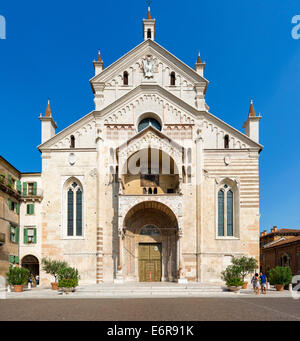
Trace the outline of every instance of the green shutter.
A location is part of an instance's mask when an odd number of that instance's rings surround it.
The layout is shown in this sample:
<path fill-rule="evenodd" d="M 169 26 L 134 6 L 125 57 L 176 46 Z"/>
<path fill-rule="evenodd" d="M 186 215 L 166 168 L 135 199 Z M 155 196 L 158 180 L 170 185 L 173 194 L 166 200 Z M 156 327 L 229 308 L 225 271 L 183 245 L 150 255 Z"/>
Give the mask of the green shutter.
<path fill-rule="evenodd" d="M 15 256 L 11 255 L 9 255 L 9 261 L 10 263 L 14 263 L 15 259 Z"/>
<path fill-rule="evenodd" d="M 26 214 L 30 214 L 30 204 L 27 204 L 26 207 Z"/>
<path fill-rule="evenodd" d="M 28 242 L 27 232 L 27 228 L 24 228 L 24 244 L 27 244 Z"/>
<path fill-rule="evenodd" d="M 33 239 L 33 243 L 36 243 L 37 241 L 37 230 L 38 229 L 34 228 L 34 234 Z"/>
<path fill-rule="evenodd" d="M 11 199 L 8 199 L 8 204 L 9 210 L 12 210 L 12 203 Z"/>
<path fill-rule="evenodd" d="M 21 181 L 19 180 L 17 180 L 16 185 L 17 191 L 21 193 Z"/>
<path fill-rule="evenodd" d="M 14 259 L 16 264 L 19 264 L 19 257 L 17 256 L 13 257 L 16 259 Z"/>
<path fill-rule="evenodd" d="M 8 180 L 10 185 L 12 183 L 12 179 L 11 175 L 8 175 Z"/>
<path fill-rule="evenodd" d="M 34 204 L 31 204 L 31 213 L 33 216 L 34 212 L 34 206 L 35 208 Z"/>
<path fill-rule="evenodd" d="M 25 182 L 23 182 L 23 195 L 26 196 L 27 194 L 27 183 Z"/>
<path fill-rule="evenodd" d="M 12 242 L 12 227 L 13 226 L 9 225 L 9 241 Z"/>
<path fill-rule="evenodd" d="M 33 185 L 33 195 L 36 195 L 37 193 L 37 182 L 34 182 Z"/>
<path fill-rule="evenodd" d="M 19 228 L 18 225 L 15 229 L 15 243 L 19 243 Z"/>
<path fill-rule="evenodd" d="M 19 214 L 19 211 L 20 205 L 17 201 L 16 206 L 16 213 Z"/>

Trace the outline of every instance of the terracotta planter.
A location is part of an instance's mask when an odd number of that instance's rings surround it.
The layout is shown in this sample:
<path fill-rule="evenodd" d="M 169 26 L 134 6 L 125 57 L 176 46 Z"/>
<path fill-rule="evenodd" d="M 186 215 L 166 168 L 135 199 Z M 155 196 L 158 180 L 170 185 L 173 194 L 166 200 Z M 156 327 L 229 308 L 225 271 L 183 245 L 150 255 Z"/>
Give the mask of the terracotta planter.
<path fill-rule="evenodd" d="M 23 290 L 23 285 L 14 285 L 14 292 L 22 292 Z"/>
<path fill-rule="evenodd" d="M 248 282 L 244 282 L 242 286 L 242 289 L 247 289 Z"/>
<path fill-rule="evenodd" d="M 54 282 L 51 282 L 52 290 L 58 290 L 58 283 Z"/>
<path fill-rule="evenodd" d="M 278 284 L 276 284 L 275 287 L 277 291 L 283 291 L 284 289 L 284 285 Z"/>
<path fill-rule="evenodd" d="M 229 291 L 233 292 L 238 293 L 242 287 L 240 286 L 229 286 L 227 287 Z"/>

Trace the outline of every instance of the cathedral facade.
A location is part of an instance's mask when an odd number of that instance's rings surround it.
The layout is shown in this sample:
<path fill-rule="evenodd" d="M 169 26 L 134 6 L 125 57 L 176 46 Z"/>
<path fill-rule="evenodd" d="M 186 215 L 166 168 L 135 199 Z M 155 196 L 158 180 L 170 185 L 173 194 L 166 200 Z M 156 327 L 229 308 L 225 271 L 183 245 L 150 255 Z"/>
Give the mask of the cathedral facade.
<path fill-rule="evenodd" d="M 95 109 L 70 126 L 56 134 L 56 126 L 49 102 L 45 114 L 40 116 L 42 133 L 42 142 L 39 148 L 42 160 L 42 173 L 33 175 L 40 195 L 36 202 L 35 221 L 28 224 L 37 226 L 36 244 L 26 245 L 20 240 L 21 259 L 33 255 L 40 263 L 43 257 L 66 260 L 70 265 L 78 268 L 82 283 L 123 282 L 129 281 L 220 282 L 220 272 L 230 263 L 232 257 L 244 255 L 259 258 L 259 155 L 262 147 L 259 143 L 259 121 L 261 117 L 256 115 L 252 102 L 244 125 L 245 133 L 240 132 L 210 113 L 205 98 L 208 82 L 204 75 L 205 66 L 199 55 L 194 70 L 182 62 L 155 41 L 155 20 L 151 18 L 150 9 L 147 18 L 143 20 L 143 42 L 105 69 L 100 53 L 94 63 L 95 75 L 90 81 L 94 97 Z M 25 230 L 28 218 L 25 208 L 26 201 L 21 204 L 20 228 Z M 48 283 L 50 278 L 41 271 L 40 276 L 42 283 Z"/>

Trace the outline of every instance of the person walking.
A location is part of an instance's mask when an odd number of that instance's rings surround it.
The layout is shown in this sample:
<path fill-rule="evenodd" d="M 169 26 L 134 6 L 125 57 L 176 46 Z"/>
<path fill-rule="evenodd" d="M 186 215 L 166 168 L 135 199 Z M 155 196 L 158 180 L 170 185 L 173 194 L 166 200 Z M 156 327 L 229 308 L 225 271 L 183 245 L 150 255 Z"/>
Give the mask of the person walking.
<path fill-rule="evenodd" d="M 251 282 L 253 285 L 254 292 L 258 295 L 259 295 L 259 277 L 258 273 L 254 273 L 256 274 L 252 277 Z"/>
<path fill-rule="evenodd" d="M 261 292 L 262 294 L 266 294 L 267 284 L 267 279 L 266 275 L 261 272 L 260 274 L 260 278 L 259 276 L 261 283 Z"/>

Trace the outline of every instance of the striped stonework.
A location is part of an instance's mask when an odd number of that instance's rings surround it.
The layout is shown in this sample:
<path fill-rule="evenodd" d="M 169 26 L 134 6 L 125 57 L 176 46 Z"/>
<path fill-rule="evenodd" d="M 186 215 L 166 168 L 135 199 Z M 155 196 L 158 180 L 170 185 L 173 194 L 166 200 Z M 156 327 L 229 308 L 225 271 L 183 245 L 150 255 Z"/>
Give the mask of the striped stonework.
<path fill-rule="evenodd" d="M 97 235 L 97 271 L 96 280 L 97 284 L 102 283 L 103 281 L 103 240 L 103 229 L 99 227 L 98 226 Z"/>

